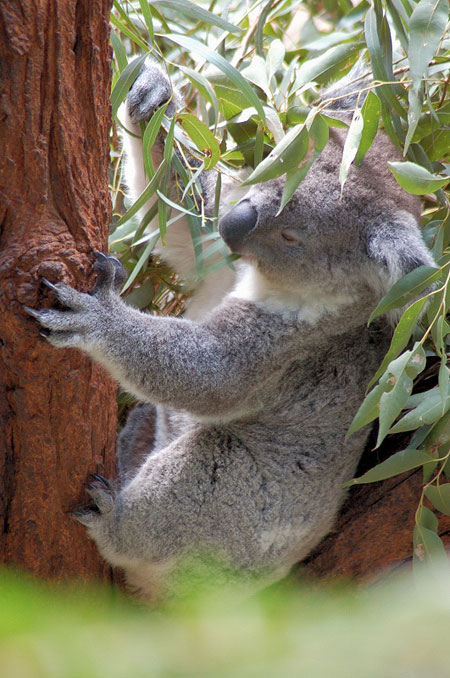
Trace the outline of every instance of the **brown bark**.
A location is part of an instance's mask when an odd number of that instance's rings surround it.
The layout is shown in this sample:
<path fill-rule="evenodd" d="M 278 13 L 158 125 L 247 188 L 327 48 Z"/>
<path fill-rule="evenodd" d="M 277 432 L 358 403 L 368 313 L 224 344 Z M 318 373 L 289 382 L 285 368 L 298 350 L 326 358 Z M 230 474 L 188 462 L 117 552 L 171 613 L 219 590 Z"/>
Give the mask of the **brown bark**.
<path fill-rule="evenodd" d="M 324 580 L 357 579 L 367 583 L 386 575 L 392 575 L 394 571 L 409 568 L 412 562 L 413 550 L 413 533 L 416 512 L 421 496 L 423 481 L 422 469 L 393 477 L 381 482 L 352 487 L 340 513 L 334 529 L 299 568 L 301 576 L 307 574 Z M 393 453 L 407 446 L 408 437 L 388 439 L 384 445 L 377 460 L 372 452 L 364 454 L 358 475 Z M 450 549 L 450 517 L 437 513 L 439 524 L 438 533 L 447 549 Z M 428 502 L 427 507 L 434 509 Z"/>
<path fill-rule="evenodd" d="M 82 528 L 67 513 L 87 501 L 83 486 L 91 472 L 114 475 L 115 387 L 108 376 L 79 352 L 53 349 L 40 335 L 35 322 L 22 311 L 22 304 L 38 308 L 52 303 L 40 283 L 42 275 L 52 281 L 63 280 L 86 289 L 94 249 L 105 249 L 110 213 L 108 186 L 108 148 L 110 73 L 109 16 L 112 0 L 12 0 L 0 3 L 0 58 L 2 73 L 0 99 L 0 361 L 0 561 L 49 577 L 106 575 L 108 571 Z"/>

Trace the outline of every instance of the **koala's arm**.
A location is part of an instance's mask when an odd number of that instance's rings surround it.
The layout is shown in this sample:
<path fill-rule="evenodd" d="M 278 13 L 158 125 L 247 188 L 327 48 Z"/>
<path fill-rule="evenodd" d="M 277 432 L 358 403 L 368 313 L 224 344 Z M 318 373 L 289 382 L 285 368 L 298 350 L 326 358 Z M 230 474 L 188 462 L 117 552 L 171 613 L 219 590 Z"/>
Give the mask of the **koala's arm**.
<path fill-rule="evenodd" d="M 97 263 L 98 279 L 92 294 L 81 293 L 63 284 L 48 284 L 68 311 L 48 309 L 37 311 L 27 309 L 42 325 L 49 341 L 56 347 L 75 347 L 85 352 L 108 369 L 124 388 L 142 400 L 166 405 L 200 415 L 220 415 L 237 411 L 242 403 L 283 361 L 278 359 L 289 342 L 295 327 L 294 321 L 285 320 L 277 314 L 269 314 L 254 304 L 237 300 L 229 300 L 203 323 L 195 323 L 184 319 L 152 316 L 126 306 L 114 289 L 114 278 L 118 265 L 116 260 L 101 255 Z"/>

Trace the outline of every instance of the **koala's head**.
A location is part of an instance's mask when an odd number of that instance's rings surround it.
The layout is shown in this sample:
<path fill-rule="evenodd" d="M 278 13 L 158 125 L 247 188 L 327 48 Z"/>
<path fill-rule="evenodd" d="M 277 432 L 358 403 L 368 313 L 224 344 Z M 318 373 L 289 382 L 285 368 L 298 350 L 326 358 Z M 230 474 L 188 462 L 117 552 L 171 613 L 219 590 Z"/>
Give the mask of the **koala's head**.
<path fill-rule="evenodd" d="M 418 199 L 405 193 L 397 184 L 388 170 L 387 162 L 395 154 L 389 142 L 382 136 L 378 137 L 360 168 L 351 168 L 342 196 L 339 181 L 339 168 L 345 136 L 340 130 L 331 130 L 330 141 L 291 200 L 277 217 L 285 180 L 278 179 L 252 187 L 245 196 L 221 218 L 219 225 L 220 234 L 233 252 L 241 254 L 271 285 L 291 291 L 296 290 L 318 297 L 335 292 L 358 295 L 362 288 L 371 289 L 376 297 L 381 297 L 397 279 L 417 266 L 424 264 L 433 265 L 433 259 L 423 242 L 417 223 L 421 208 Z"/>

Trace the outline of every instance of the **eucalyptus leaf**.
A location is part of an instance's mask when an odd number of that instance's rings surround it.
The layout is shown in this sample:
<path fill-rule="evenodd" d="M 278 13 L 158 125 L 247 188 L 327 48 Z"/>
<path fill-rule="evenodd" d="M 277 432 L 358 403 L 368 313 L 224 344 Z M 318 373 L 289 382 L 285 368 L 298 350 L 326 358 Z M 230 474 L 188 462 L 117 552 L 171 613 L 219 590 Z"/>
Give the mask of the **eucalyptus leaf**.
<path fill-rule="evenodd" d="M 232 34 L 238 34 L 242 32 L 242 29 L 235 25 L 227 21 L 217 14 L 208 11 L 204 9 L 196 3 L 189 2 L 188 0 L 148 0 L 148 3 L 158 7 L 171 9 L 185 15 L 189 18 L 194 18 L 206 23 L 207 24 L 216 26 Z"/>
<path fill-rule="evenodd" d="M 369 323 L 375 318 L 386 311 L 403 306 L 412 300 L 422 291 L 441 277 L 442 271 L 434 267 L 426 266 L 420 266 L 404 276 L 394 284 L 388 294 L 384 296 L 370 316 Z"/>
<path fill-rule="evenodd" d="M 392 387 L 381 395 L 379 409 L 379 427 L 376 445 L 378 447 L 388 432 L 392 424 L 404 407 L 412 391 L 413 379 L 424 369 L 426 362 L 425 354 L 421 345 L 417 344 L 412 351 L 408 351 L 389 363 L 386 372 L 389 375 L 387 381 Z M 420 423 L 429 423 L 425 421 Z"/>
<path fill-rule="evenodd" d="M 409 22 L 409 30 L 410 34 L 408 52 L 410 72 L 413 80 L 414 88 L 417 92 L 423 75 L 427 73 L 429 62 L 435 54 L 449 19 L 449 5 L 447 0 L 420 0 L 415 7 Z"/>
<path fill-rule="evenodd" d="M 350 167 L 354 160 L 358 150 L 361 140 L 364 123 L 360 108 L 355 108 L 353 116 L 345 141 L 339 171 L 339 180 L 341 188 L 341 197 L 343 192 L 345 182 L 347 178 Z"/>
<path fill-rule="evenodd" d="M 365 473 L 361 476 L 345 483 L 344 488 L 355 484 L 361 484 L 381 481 L 399 474 L 427 464 L 434 463 L 434 459 L 424 452 L 411 448 L 407 448 L 394 454 L 386 460 L 382 462 Z"/>
<path fill-rule="evenodd" d="M 112 112 L 111 112 L 113 119 L 116 115 L 119 107 L 126 97 L 133 83 L 136 79 L 148 54 L 144 54 L 132 60 L 126 67 L 125 67 L 117 81 L 111 94 L 111 102 Z"/>
<path fill-rule="evenodd" d="M 269 155 L 260 163 L 242 185 L 248 185 L 261 182 L 278 177 L 290 170 L 297 168 L 309 149 L 309 134 L 305 124 L 295 126 L 289 130 L 280 143 L 276 145 Z"/>
<path fill-rule="evenodd" d="M 191 52 L 200 54 L 204 59 L 213 64 L 231 80 L 246 100 L 248 105 L 255 107 L 262 121 L 266 120 L 261 102 L 249 84 L 244 78 L 240 72 L 225 60 L 222 56 L 199 41 L 187 36 L 175 34 L 170 34 L 165 34 L 164 38 L 171 41 L 187 50 Z"/>
<path fill-rule="evenodd" d="M 181 124 L 200 152 L 205 156 L 204 161 L 204 166 L 205 170 L 212 169 L 220 158 L 220 147 L 218 142 L 214 135 L 208 127 L 191 113 L 182 113 L 177 115 L 177 119 Z"/>
<path fill-rule="evenodd" d="M 354 159 L 354 163 L 357 165 L 361 164 L 375 137 L 378 130 L 379 120 L 381 109 L 381 103 L 377 95 L 370 90 L 362 107 L 363 128 L 357 152 Z"/>
<path fill-rule="evenodd" d="M 408 161 L 406 162 L 388 162 L 389 168 L 400 186 L 410 193 L 417 195 L 421 195 L 434 192 L 450 183 L 450 175 L 443 177 L 433 174 L 423 167 L 414 163 Z"/>
<path fill-rule="evenodd" d="M 425 297 L 416 301 L 404 311 L 395 329 L 389 349 L 380 366 L 369 385 L 369 387 L 384 373 L 387 367 L 392 360 L 397 357 L 406 346 L 410 338 L 418 318 L 426 302 Z"/>
<path fill-rule="evenodd" d="M 450 516 L 450 483 L 439 485 L 432 485 L 428 486 L 425 492 L 426 496 L 437 510 L 446 515 Z"/>
<path fill-rule="evenodd" d="M 409 412 L 396 424 L 391 428 L 390 433 L 396 433 L 413 430 L 424 424 L 430 424 L 440 419 L 443 415 L 447 413 L 450 408 L 450 393 L 448 393 L 443 401 L 440 391 L 436 389 L 429 390 L 426 396 L 418 406 Z"/>

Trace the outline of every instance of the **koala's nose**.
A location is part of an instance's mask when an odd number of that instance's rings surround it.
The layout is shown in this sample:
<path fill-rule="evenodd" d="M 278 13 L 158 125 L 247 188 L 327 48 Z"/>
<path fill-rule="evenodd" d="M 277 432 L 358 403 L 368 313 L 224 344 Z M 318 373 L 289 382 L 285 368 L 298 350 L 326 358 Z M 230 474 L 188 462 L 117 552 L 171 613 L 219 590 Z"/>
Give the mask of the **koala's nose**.
<path fill-rule="evenodd" d="M 254 207 L 250 204 L 249 200 L 243 200 L 236 205 L 219 220 L 219 232 L 222 238 L 233 252 L 238 252 L 244 240 L 252 231 L 255 227 L 257 222 L 258 216 Z"/>

